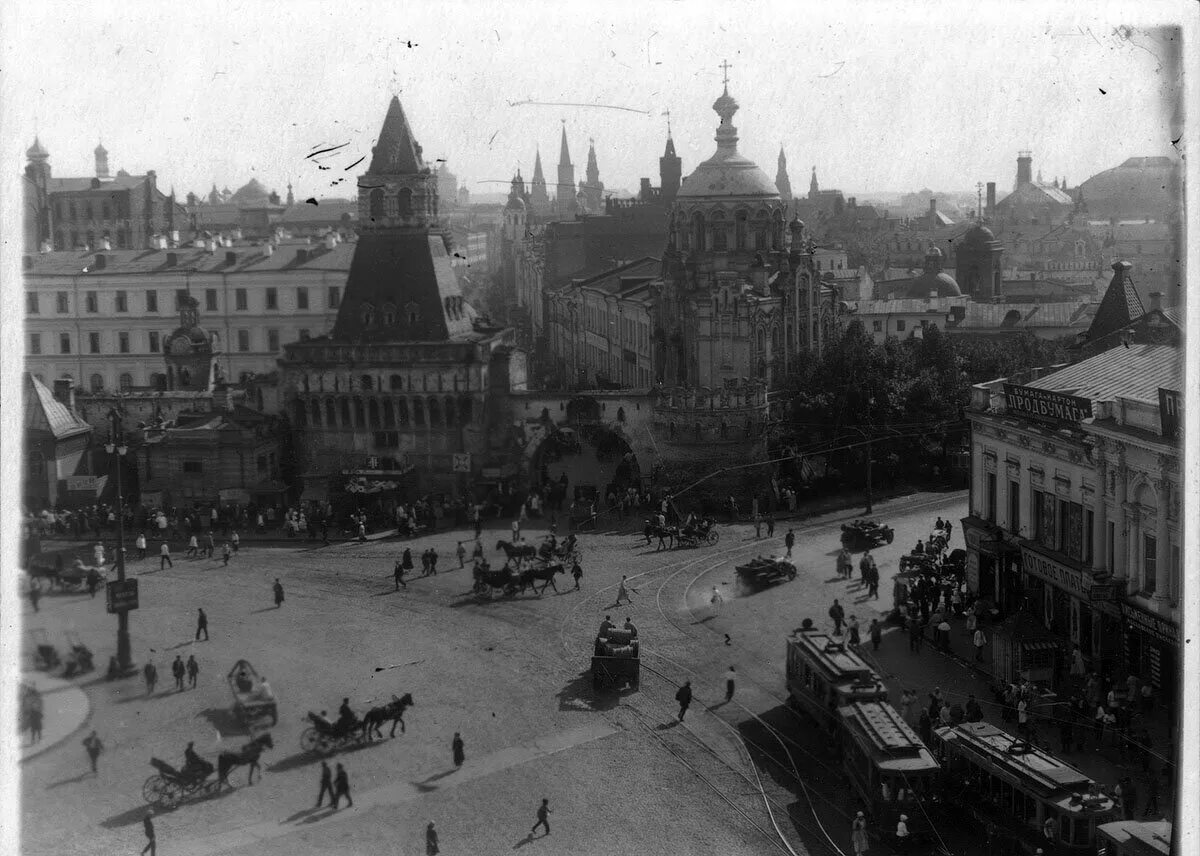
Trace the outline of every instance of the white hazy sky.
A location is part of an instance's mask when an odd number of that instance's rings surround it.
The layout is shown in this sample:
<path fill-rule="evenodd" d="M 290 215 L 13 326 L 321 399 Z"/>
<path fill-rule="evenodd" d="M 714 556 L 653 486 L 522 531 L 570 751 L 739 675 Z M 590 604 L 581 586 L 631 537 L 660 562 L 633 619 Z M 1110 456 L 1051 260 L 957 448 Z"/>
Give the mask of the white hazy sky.
<path fill-rule="evenodd" d="M 282 194 L 290 178 L 298 196 L 350 195 L 359 167 L 343 169 L 369 152 L 392 93 L 399 93 L 427 158 L 441 158 L 474 192 L 501 192 L 517 164 L 529 178 L 537 145 L 550 183 L 555 180 L 561 122 L 565 118 L 577 180 L 582 179 L 589 136 L 595 139 L 602 179 L 609 188 L 636 189 L 640 175 L 656 179 L 668 110 L 685 175 L 712 152 L 722 60 L 728 59 L 742 150 L 773 176 L 781 143 L 787 154 L 793 188 L 802 193 L 815 163 L 822 186 L 858 191 L 973 189 L 977 181 L 997 180 L 1002 192 L 1011 187 L 1018 149 L 1029 148 L 1047 180 L 1064 175 L 1074 184 L 1131 156 L 1172 154 L 1171 104 L 1178 99 L 1178 68 L 1161 25 L 1179 19 L 1180 4 L 859 2 L 828 10 L 816 4 L 723 2 L 547 3 L 223 2 L 10 2 L 5 5 L 6 161 L 17 172 L 36 127 L 57 176 L 93 174 L 93 147 L 102 138 L 113 170 L 158 171 L 160 187 L 205 193 L 213 183 L 235 189 L 253 176 Z M 346 143 L 345 149 L 316 163 L 306 157 L 313 149 Z M 529 101 L 609 105 L 628 109 L 522 104 Z"/>

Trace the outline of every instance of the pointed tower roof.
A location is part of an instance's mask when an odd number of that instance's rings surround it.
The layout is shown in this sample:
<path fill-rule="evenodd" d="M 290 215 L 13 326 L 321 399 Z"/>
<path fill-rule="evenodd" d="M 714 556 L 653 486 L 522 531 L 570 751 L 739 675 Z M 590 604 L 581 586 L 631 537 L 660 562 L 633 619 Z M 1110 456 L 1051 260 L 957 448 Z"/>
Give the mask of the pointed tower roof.
<path fill-rule="evenodd" d="M 544 184 L 545 182 L 540 156 L 540 148 L 536 150 L 534 171 L 532 180 L 534 184 L 540 183 Z"/>
<path fill-rule="evenodd" d="M 560 157 L 559 165 L 571 165 L 570 157 L 566 133 L 564 123 L 561 134 Z"/>
<path fill-rule="evenodd" d="M 420 172 L 424 167 L 421 157 L 421 148 L 414 139 L 402 106 L 397 96 L 392 97 L 377 143 L 373 148 L 373 157 L 367 173 L 372 174 L 412 174 Z"/>
<path fill-rule="evenodd" d="M 817 179 L 816 169 L 815 164 L 812 168 L 810 183 L 810 194 L 815 196 L 819 191 L 819 187 Z"/>
<path fill-rule="evenodd" d="M 672 137 L 668 135 L 664 151 L 664 157 L 676 157 L 676 151 Z"/>
<path fill-rule="evenodd" d="M 40 142 L 40 140 L 35 134 L 35 140 L 31 147 L 26 151 L 27 158 L 31 160 L 42 160 L 49 157 L 49 153 Z"/>
<path fill-rule="evenodd" d="M 1097 309 L 1087 334 L 1087 340 L 1096 341 L 1117 331 L 1144 315 L 1145 311 L 1129 272 L 1132 267 L 1131 262 L 1122 260 L 1112 263 L 1114 274 Z"/>
<path fill-rule="evenodd" d="M 777 174 L 775 182 L 780 194 L 785 200 L 790 202 L 792 195 L 792 190 L 789 177 L 787 171 L 786 157 L 783 148 L 781 147 L 778 158 L 778 163 Z"/>
<path fill-rule="evenodd" d="M 594 147 L 594 140 L 589 140 L 589 145 L 587 169 L 590 173 L 593 169 L 598 170 L 595 148 Z"/>

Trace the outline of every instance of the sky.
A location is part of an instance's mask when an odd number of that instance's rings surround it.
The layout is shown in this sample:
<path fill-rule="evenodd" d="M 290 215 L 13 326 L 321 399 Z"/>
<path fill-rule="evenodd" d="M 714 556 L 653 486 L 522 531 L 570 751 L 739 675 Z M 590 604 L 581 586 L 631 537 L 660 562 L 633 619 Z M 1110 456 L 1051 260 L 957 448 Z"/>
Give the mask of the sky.
<path fill-rule="evenodd" d="M 1182 15 L 1179 4 L 887 3 L 814 4 L 725 2 L 545 3 L 224 2 L 148 3 L 127 0 L 85 3 L 8 2 L 5 69 L 6 158 L 17 172 L 35 132 L 49 151 L 55 176 L 93 175 L 93 148 L 102 140 L 113 170 L 156 171 L 161 188 L 204 194 L 213 185 L 235 189 L 253 177 L 284 195 L 290 180 L 298 196 L 349 196 L 370 152 L 392 94 L 399 94 L 427 159 L 441 158 L 473 193 L 502 193 L 518 166 L 528 180 L 538 146 L 548 180 L 553 183 L 564 120 L 578 182 L 583 176 L 589 138 L 594 139 L 602 178 L 609 189 L 636 190 L 641 175 L 658 182 L 658 161 L 666 139 L 667 111 L 685 175 L 713 153 L 717 118 L 710 106 L 722 89 L 722 62 L 727 61 L 742 151 L 774 178 L 779 149 L 785 149 L 794 191 L 805 193 L 814 164 L 822 185 L 861 193 L 918 190 L 972 191 L 978 182 L 997 181 L 1002 192 L 1012 187 L 1018 150 L 1029 149 L 1047 181 L 1064 175 L 1072 185 L 1131 156 L 1171 154 L 1179 75 L 1166 25 Z M 311 159 L 315 149 L 341 145 L 336 152 Z"/>

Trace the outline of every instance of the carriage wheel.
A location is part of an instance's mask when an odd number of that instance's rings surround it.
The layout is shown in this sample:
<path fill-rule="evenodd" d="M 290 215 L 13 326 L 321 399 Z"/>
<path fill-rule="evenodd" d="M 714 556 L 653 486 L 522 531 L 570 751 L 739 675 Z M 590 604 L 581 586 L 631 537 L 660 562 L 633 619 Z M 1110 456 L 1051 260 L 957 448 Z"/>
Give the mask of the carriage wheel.
<path fill-rule="evenodd" d="M 716 545 L 720 539 L 719 533 L 715 529 L 708 532 L 706 540 L 708 545 Z"/>
<path fill-rule="evenodd" d="M 319 737 L 318 733 L 314 727 L 308 727 L 302 734 L 300 740 L 301 746 L 304 751 L 310 752 L 317 751 L 319 743 Z"/>
<path fill-rule="evenodd" d="M 473 587 L 473 592 L 478 595 L 480 595 L 484 593 L 486 589 L 486 585 L 481 581 L 476 581 Z"/>
<path fill-rule="evenodd" d="M 170 808 L 175 806 L 181 801 L 183 794 L 183 790 L 182 786 L 175 782 L 163 778 L 163 785 L 160 791 L 161 797 L 158 804 Z"/>
<path fill-rule="evenodd" d="M 162 776 L 158 775 L 152 775 L 144 782 L 142 793 L 144 801 L 153 805 L 160 805 L 165 801 L 166 783 Z"/>
<path fill-rule="evenodd" d="M 327 755 L 332 754 L 337 747 L 338 743 L 331 736 L 320 734 L 316 734 L 316 740 L 315 751 L 320 754 Z"/>
<path fill-rule="evenodd" d="M 514 597 L 517 592 L 517 588 L 515 584 L 509 583 L 504 587 L 503 591 L 505 596 L 510 597 Z"/>
<path fill-rule="evenodd" d="M 894 533 L 891 529 L 886 534 L 886 543 L 891 544 L 894 539 Z"/>

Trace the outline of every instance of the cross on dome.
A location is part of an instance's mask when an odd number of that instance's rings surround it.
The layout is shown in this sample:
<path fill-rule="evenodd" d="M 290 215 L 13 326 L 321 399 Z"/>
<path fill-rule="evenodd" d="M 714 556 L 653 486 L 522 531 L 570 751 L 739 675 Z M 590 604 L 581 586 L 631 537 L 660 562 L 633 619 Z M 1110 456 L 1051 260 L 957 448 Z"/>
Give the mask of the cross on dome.
<path fill-rule="evenodd" d="M 728 80 L 729 82 L 728 73 L 728 69 L 732 67 L 726 60 L 719 66 L 723 69 L 723 83 L 727 89 Z"/>

